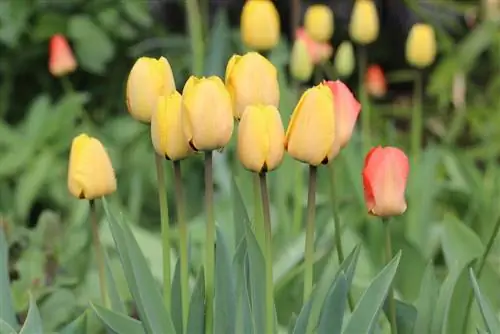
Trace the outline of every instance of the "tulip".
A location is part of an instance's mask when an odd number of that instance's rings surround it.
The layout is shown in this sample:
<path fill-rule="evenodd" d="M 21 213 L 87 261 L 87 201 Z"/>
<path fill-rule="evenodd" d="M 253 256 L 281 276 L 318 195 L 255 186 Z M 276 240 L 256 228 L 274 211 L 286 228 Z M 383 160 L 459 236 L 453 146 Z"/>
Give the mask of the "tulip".
<path fill-rule="evenodd" d="M 249 0 L 244 3 L 241 15 L 240 29 L 243 43 L 248 47 L 255 50 L 264 51 L 269 50 L 276 46 L 280 37 L 280 23 L 279 14 L 273 2 L 269 0 Z"/>
<path fill-rule="evenodd" d="M 304 92 L 293 112 L 285 137 L 285 150 L 295 159 L 316 167 L 321 164 L 325 164 L 332 160 L 339 149 L 338 142 L 335 137 L 336 131 L 336 125 L 334 113 L 334 105 L 332 93 L 329 87 L 323 83 L 311 88 Z"/>
<path fill-rule="evenodd" d="M 304 82 L 308 81 L 311 77 L 314 69 L 314 65 L 309 52 L 306 45 L 304 41 L 300 39 L 296 39 L 294 43 L 292 48 L 289 66 L 290 66 L 290 72 L 293 78 L 299 81 Z"/>
<path fill-rule="evenodd" d="M 403 214 L 406 210 L 407 206 L 405 198 L 405 191 L 409 170 L 409 166 L 408 159 L 404 152 L 397 148 L 391 147 L 384 147 L 378 146 L 370 150 L 365 159 L 364 168 L 362 173 L 363 177 L 364 192 L 366 205 L 369 213 L 376 216 L 385 217 L 399 215 Z"/>
<path fill-rule="evenodd" d="M 334 139 L 337 141 L 340 148 L 345 147 L 351 138 L 357 118 L 361 110 L 361 106 L 347 86 L 342 82 L 338 80 L 334 81 L 328 81 L 324 83 L 331 89 L 333 97 L 335 119 L 337 132 Z"/>
<path fill-rule="evenodd" d="M 369 44 L 373 42 L 377 39 L 379 31 L 379 21 L 376 6 L 372 0 L 355 0 L 351 16 L 349 27 L 349 34 L 352 40 L 357 43 L 363 45 Z"/>
<path fill-rule="evenodd" d="M 68 174 L 68 187 L 71 194 L 77 198 L 90 200 L 113 193 L 117 187 L 115 175 L 109 156 L 100 141 L 85 134 L 81 134 L 73 139 L 70 152 Z"/>
<path fill-rule="evenodd" d="M 283 157 L 284 151 L 283 143 L 285 134 L 279 111 L 275 106 L 270 105 L 266 106 L 262 105 L 256 106 L 248 106 L 241 119 L 238 130 L 238 139 L 237 148 L 239 160 L 246 169 L 258 173 L 271 171 L 277 168 L 281 162 Z"/>
<path fill-rule="evenodd" d="M 343 41 L 338 48 L 335 57 L 334 62 L 334 66 L 336 71 L 339 76 L 346 78 L 350 76 L 353 73 L 355 65 L 355 59 L 354 52 L 352 44 L 348 41 Z"/>
<path fill-rule="evenodd" d="M 186 140 L 182 128 L 181 120 L 182 104 L 182 95 L 176 91 L 167 97 L 161 95 L 158 99 L 157 108 L 154 109 L 151 120 L 151 136 L 154 149 L 160 156 L 164 156 L 169 160 L 175 161 L 184 159 L 192 153 L 189 143 Z"/>
<path fill-rule="evenodd" d="M 196 151 L 209 151 L 223 148 L 230 140 L 233 130 L 234 125 L 231 98 L 224 84 L 220 78 L 215 76 L 198 78 L 192 75 L 186 83 L 183 90 L 182 109 L 182 123 L 184 134 L 191 147 Z"/>
<path fill-rule="evenodd" d="M 129 113 L 137 120 L 146 123 L 150 123 L 152 113 L 156 106 L 159 96 L 163 95 L 168 96 L 176 90 L 173 74 L 169 63 L 167 59 L 163 57 L 157 59 L 146 57 L 141 57 L 135 63 L 130 72 L 127 83 L 126 92 L 127 105 Z"/>
<path fill-rule="evenodd" d="M 225 82 L 226 87 L 231 96 L 233 108 L 234 117 L 239 120 L 247 106 L 256 104 L 271 105 L 278 107 L 280 96 L 277 68 L 267 59 L 258 53 L 254 52 L 250 52 L 242 56 L 238 55 L 233 55 L 228 62 L 226 69 Z"/>
<path fill-rule="evenodd" d="M 59 77 L 66 75 L 75 71 L 77 67 L 77 63 L 68 42 L 64 36 L 59 34 L 56 34 L 51 38 L 49 48 L 49 69 L 50 73 L 54 76 Z"/>
<path fill-rule="evenodd" d="M 406 57 L 409 64 L 417 68 L 423 68 L 427 67 L 433 63 L 436 55 L 436 39 L 433 27 L 427 24 L 417 23 L 411 29 L 407 38 L 406 45 Z"/>
<path fill-rule="evenodd" d="M 365 77 L 365 86 L 368 94 L 374 97 L 380 98 L 386 95 L 387 89 L 387 85 L 385 77 L 382 68 L 378 65 L 372 65 L 368 67 Z"/>
<path fill-rule="evenodd" d="M 332 46 L 328 42 L 322 43 L 316 41 L 310 37 L 304 28 L 299 28 L 296 32 L 296 40 L 300 40 L 304 42 L 306 46 L 313 64 L 318 64 L 322 63 L 331 57 L 333 50 Z"/>
<path fill-rule="evenodd" d="M 334 16 L 332 11 L 329 6 L 320 4 L 316 4 L 308 7 L 305 13 L 304 18 L 304 25 L 307 32 L 313 39 L 319 42 L 327 42 L 332 38 L 334 30 Z"/>

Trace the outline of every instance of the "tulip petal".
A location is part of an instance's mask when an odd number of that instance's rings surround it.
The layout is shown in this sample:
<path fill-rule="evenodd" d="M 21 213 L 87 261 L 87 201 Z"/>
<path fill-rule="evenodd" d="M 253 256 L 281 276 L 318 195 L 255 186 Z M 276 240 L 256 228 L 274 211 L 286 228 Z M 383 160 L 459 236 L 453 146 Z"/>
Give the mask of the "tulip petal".
<path fill-rule="evenodd" d="M 66 38 L 63 35 L 57 34 L 51 38 L 49 46 L 49 70 L 52 75 L 59 77 L 75 71 L 77 66 L 75 58 Z"/>

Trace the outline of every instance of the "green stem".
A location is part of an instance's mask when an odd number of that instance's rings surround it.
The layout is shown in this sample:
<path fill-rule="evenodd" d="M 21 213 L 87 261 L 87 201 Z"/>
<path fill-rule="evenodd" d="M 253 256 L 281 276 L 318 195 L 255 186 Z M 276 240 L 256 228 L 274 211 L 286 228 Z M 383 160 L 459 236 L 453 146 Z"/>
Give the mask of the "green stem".
<path fill-rule="evenodd" d="M 292 227 L 294 235 L 298 234 L 301 230 L 303 211 L 303 204 L 302 200 L 303 190 L 304 185 L 303 184 L 303 180 L 304 172 L 303 174 L 302 164 L 295 164 L 294 192 L 293 197 L 293 223 Z"/>
<path fill-rule="evenodd" d="M 492 248 L 497 235 L 500 229 L 500 219 L 498 219 L 494 227 L 492 234 L 491 234 L 485 249 L 479 261 L 475 270 L 475 272 L 478 282 L 480 279 L 486 263 L 487 258 Z M 470 316 L 473 298 L 473 293 L 471 290 L 469 293 L 466 309 L 466 314 L 464 320 L 463 333 L 465 334 L 467 330 Z"/>
<path fill-rule="evenodd" d="M 188 252 L 188 231 L 185 213 L 185 202 L 182 179 L 181 166 L 180 161 L 173 161 L 176 200 L 177 204 L 177 211 L 179 228 L 180 260 L 181 297 L 182 307 L 182 320 L 184 332 L 186 333 L 189 310 L 189 275 Z"/>
<path fill-rule="evenodd" d="M 414 160 L 418 163 L 421 153 L 422 146 L 423 124 L 423 113 L 422 109 L 423 91 L 422 72 L 419 70 L 415 73 L 414 86 L 414 98 L 412 111 L 411 126 L 411 150 Z"/>
<path fill-rule="evenodd" d="M 306 229 L 305 252 L 305 260 L 304 293 L 303 301 L 304 303 L 309 299 L 313 286 L 313 273 L 314 251 L 315 218 L 315 205 L 317 173 L 317 167 L 310 165 L 309 168 L 309 178 L 308 193 L 307 214 Z"/>
<path fill-rule="evenodd" d="M 186 0 L 186 9 L 188 18 L 188 25 L 189 31 L 193 62 L 192 66 L 192 70 L 194 75 L 202 75 L 203 71 L 204 51 L 203 28 L 203 23 L 202 19 L 199 5 L 198 0 Z"/>
<path fill-rule="evenodd" d="M 392 284 L 389 290 L 388 298 L 389 304 L 389 315 L 391 327 L 391 334 L 397 334 L 396 311 L 396 305 L 394 295 L 394 290 Z M 390 222 L 387 218 L 383 218 L 383 222 L 385 231 L 385 247 L 386 263 L 388 264 L 392 259 L 392 246 L 391 237 Z"/>
<path fill-rule="evenodd" d="M 344 257 L 342 241 L 341 234 L 341 228 L 340 217 L 338 213 L 338 206 L 335 189 L 335 173 L 334 164 L 330 164 L 331 174 L 331 185 L 330 189 L 331 193 L 332 211 L 333 215 L 335 231 L 335 244 L 337 252 L 338 260 L 340 266 L 343 263 L 345 258 Z M 348 302 L 351 312 L 354 308 L 354 302 L 352 296 L 349 291 L 348 296 Z"/>
<path fill-rule="evenodd" d="M 171 287 L 170 283 L 171 275 L 170 250 L 170 232 L 168 207 L 167 196 L 166 183 L 163 165 L 163 157 L 155 153 L 155 161 L 158 184 L 158 194 L 160 210 L 161 226 L 162 251 L 163 261 L 163 280 L 164 302 L 167 311 L 170 311 L 171 295 Z"/>
<path fill-rule="evenodd" d="M 207 223 L 206 230 L 205 253 L 206 259 L 205 257 L 206 297 L 206 312 L 205 329 L 207 334 L 212 334 L 213 330 L 213 303 L 214 289 L 213 285 L 214 279 L 214 243 L 215 225 L 213 203 L 213 152 L 208 150 L 205 154 L 204 166 L 205 178 L 205 200 Z"/>
<path fill-rule="evenodd" d="M 254 231 L 255 235 L 260 247 L 264 250 L 265 240 L 265 230 L 263 218 L 262 214 L 263 210 L 261 199 L 260 179 L 258 174 L 253 173 L 252 178 L 253 178 L 254 204 Z"/>
<path fill-rule="evenodd" d="M 365 46 L 360 45 L 357 50 L 358 52 L 358 83 L 359 87 L 358 92 L 361 103 L 363 109 L 361 115 L 361 119 L 363 150 L 363 154 L 370 149 L 371 141 L 370 118 L 370 108 L 369 103 L 364 85 L 364 80 L 366 71 L 367 63 L 367 57 L 366 50 Z"/>
<path fill-rule="evenodd" d="M 103 251 L 101 241 L 100 243 L 99 231 L 97 214 L 94 200 L 89 200 L 90 208 L 90 213 L 91 227 L 93 239 L 93 244 L 97 262 L 98 266 L 98 274 L 100 287 L 101 299 L 104 306 L 108 306 L 107 290 L 106 286 L 105 273 L 105 267 Z"/>
<path fill-rule="evenodd" d="M 266 309 L 267 313 L 266 324 L 266 333 L 275 333 L 274 328 L 274 296 L 273 277 L 272 238 L 271 222 L 270 211 L 270 207 L 266 177 L 266 173 L 262 171 L 259 175 L 261 197 L 262 201 L 265 236 L 265 243 L 266 277 Z"/>

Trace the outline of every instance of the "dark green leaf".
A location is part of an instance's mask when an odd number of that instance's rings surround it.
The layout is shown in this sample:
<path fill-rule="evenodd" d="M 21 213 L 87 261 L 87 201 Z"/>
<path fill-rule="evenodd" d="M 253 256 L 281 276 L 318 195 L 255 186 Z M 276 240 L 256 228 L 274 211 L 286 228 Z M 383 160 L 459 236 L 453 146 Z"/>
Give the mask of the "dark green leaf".
<path fill-rule="evenodd" d="M 102 307 L 98 305 L 91 303 L 91 307 L 99 318 L 104 324 L 108 330 L 110 330 L 114 334 L 120 334 L 124 333 L 131 334 L 145 334 L 146 332 L 144 329 L 142 324 L 138 321 L 125 315 L 120 314 Z"/>
<path fill-rule="evenodd" d="M 4 231 L 2 227 L 0 227 L 0 296 L 2 296 L 0 299 L 0 318 L 4 321 L 11 327 L 15 329 L 19 328 L 14 309 L 11 295 L 9 275 L 8 260 L 8 246 L 7 242 L 5 238 Z"/>
<path fill-rule="evenodd" d="M 415 321 L 417 316 L 417 309 L 412 305 L 401 301 L 396 299 L 396 323 L 398 334 L 414 334 Z M 383 308 L 385 315 L 389 320 L 389 306 L 388 299 L 386 299 Z"/>
<path fill-rule="evenodd" d="M 192 334 L 203 334 L 205 325 L 204 324 L 205 316 L 204 318 L 205 310 L 205 298 L 204 300 L 205 290 L 204 271 L 199 269 L 199 272 L 194 289 L 192 293 L 190 303 L 188 320 L 187 333 Z"/>
<path fill-rule="evenodd" d="M 19 333 L 20 334 L 36 334 L 43 333 L 42 321 L 40 315 L 38 308 L 34 299 L 32 295 L 30 295 L 30 301 L 28 313 L 25 321 Z"/>
<path fill-rule="evenodd" d="M 327 296 L 324 305 L 322 309 L 321 316 L 318 327 L 317 334 L 340 334 L 342 330 L 343 319 L 348 295 L 349 285 L 343 272 L 341 272 L 336 279 Z"/>
<path fill-rule="evenodd" d="M 177 333 L 183 333 L 183 319 L 182 308 L 181 285 L 180 262 L 180 258 L 175 265 L 174 274 L 172 282 L 171 305 L 171 315 L 173 323 Z"/>
<path fill-rule="evenodd" d="M 481 292 L 480 288 L 475 276 L 473 269 L 469 267 L 469 275 L 470 279 L 474 292 L 475 297 L 485 324 L 490 334 L 491 333 L 500 333 L 500 323 L 495 312 L 488 301 L 486 300 Z"/>

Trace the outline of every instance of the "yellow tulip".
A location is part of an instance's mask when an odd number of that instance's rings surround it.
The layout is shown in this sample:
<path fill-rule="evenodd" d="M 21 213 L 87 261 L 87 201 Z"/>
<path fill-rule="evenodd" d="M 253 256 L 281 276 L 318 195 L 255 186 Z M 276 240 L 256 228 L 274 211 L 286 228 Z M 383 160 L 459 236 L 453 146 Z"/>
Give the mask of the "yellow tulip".
<path fill-rule="evenodd" d="M 182 95 L 176 91 L 168 96 L 162 96 L 158 98 L 157 107 L 153 112 L 151 122 L 151 136 L 154 149 L 159 155 L 167 157 L 166 159 L 174 161 L 184 159 L 192 153 L 190 146 L 184 135 L 181 122 L 182 110 Z"/>
<path fill-rule="evenodd" d="M 241 119 L 238 129 L 238 135 L 237 152 L 240 161 L 245 168 L 256 173 L 271 171 L 277 168 L 283 159 L 284 149 L 283 143 L 285 134 L 279 111 L 274 105 L 259 105 L 247 107 Z"/>
<path fill-rule="evenodd" d="M 311 77 L 314 69 L 314 65 L 310 55 L 309 51 L 305 42 L 303 39 L 296 39 L 293 45 L 290 58 L 290 72 L 293 78 L 299 81 L 304 82 L 308 81 Z"/>
<path fill-rule="evenodd" d="M 334 16 L 332 11 L 329 6 L 320 4 L 316 4 L 308 7 L 305 13 L 304 18 L 304 25 L 307 32 L 310 37 L 319 42 L 325 42 L 329 41 L 332 37 L 334 32 Z"/>
<path fill-rule="evenodd" d="M 316 166 L 327 163 L 333 159 L 340 149 L 338 142 L 334 136 L 337 132 L 334 111 L 334 104 L 332 92 L 328 86 L 324 84 L 320 84 L 305 91 L 294 110 L 286 132 L 285 145 L 286 151 L 295 159 L 310 165 Z"/>
<path fill-rule="evenodd" d="M 355 0 L 350 22 L 349 27 L 349 33 L 352 40 L 357 43 L 363 45 L 371 43 L 377 39 L 379 32 L 379 20 L 376 6 L 372 0 Z"/>
<path fill-rule="evenodd" d="M 335 56 L 334 62 L 334 66 L 336 71 L 340 77 L 344 77 L 345 78 L 350 77 L 354 70 L 355 66 L 355 58 L 352 44 L 348 41 L 343 41 L 340 45 Z"/>
<path fill-rule="evenodd" d="M 142 122 L 150 123 L 151 115 L 156 105 L 158 97 L 162 95 L 168 96 L 176 90 L 173 74 L 169 63 L 166 58 L 162 57 L 157 59 L 146 57 L 141 57 L 134 64 L 128 78 L 126 92 L 127 105 L 129 113 L 136 119 Z"/>
<path fill-rule="evenodd" d="M 273 2 L 269 0 L 247 0 L 242 8 L 240 27 L 242 39 L 243 43 L 248 47 L 255 50 L 264 51 L 271 49 L 277 45 L 280 37 L 280 23 L 279 14 Z"/>
<path fill-rule="evenodd" d="M 250 52 L 242 56 L 238 55 L 233 55 L 228 62 L 226 69 L 225 81 L 226 87 L 231 96 L 233 107 L 233 111 L 235 119 L 240 119 L 244 110 L 247 106 L 256 104 L 271 105 L 278 107 L 280 97 L 277 68 L 267 59 L 258 53 L 254 52 Z"/>
<path fill-rule="evenodd" d="M 433 63 L 436 55 L 436 39 L 433 27 L 427 24 L 418 23 L 412 27 L 407 38 L 406 45 L 406 57 L 409 64 L 418 68 L 425 68 Z"/>
<path fill-rule="evenodd" d="M 70 152 L 68 174 L 68 188 L 71 194 L 80 199 L 85 199 L 89 200 L 108 195 L 116 191 L 117 186 L 114 171 L 109 156 L 100 141 L 85 134 L 81 134 L 73 139 Z"/>
<path fill-rule="evenodd" d="M 234 125 L 233 114 L 231 104 L 231 98 L 221 79 L 215 76 L 198 78 L 192 75 L 186 83 L 183 90 L 182 107 L 182 125 L 185 136 L 191 147 L 197 151 L 209 151 L 223 148 L 230 140 L 233 130 Z"/>

